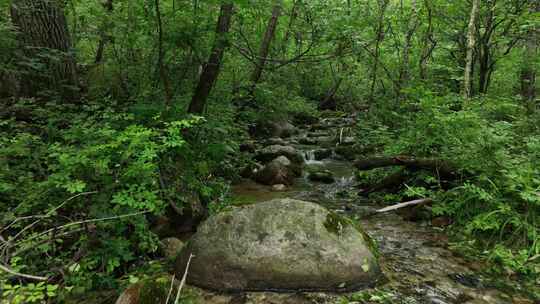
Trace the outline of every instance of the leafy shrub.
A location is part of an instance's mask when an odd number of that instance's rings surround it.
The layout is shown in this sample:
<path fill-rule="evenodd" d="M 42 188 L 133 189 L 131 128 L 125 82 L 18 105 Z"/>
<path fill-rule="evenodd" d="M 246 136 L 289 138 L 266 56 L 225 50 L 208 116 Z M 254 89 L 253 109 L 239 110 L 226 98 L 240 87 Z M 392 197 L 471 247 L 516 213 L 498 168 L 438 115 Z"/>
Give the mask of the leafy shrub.
<path fill-rule="evenodd" d="M 134 113 L 124 113 L 98 105 L 89 106 L 79 113 L 70 111 L 70 106 L 49 105 L 33 108 L 34 123 L 16 123 L 13 119 L 0 122 L 0 196 L 2 201 L 0 226 L 7 239 L 2 244 L 5 259 L 9 260 L 12 268 L 19 272 L 53 276 L 63 273 L 66 282 L 79 288 L 113 287 L 115 278 L 129 265 L 154 253 L 157 248 L 157 238 L 149 229 L 149 218 L 163 213 L 171 203 L 187 213 L 192 206 L 186 203 L 186 193 L 193 193 L 203 200 L 203 204 L 222 203 L 226 184 L 213 174 L 225 158 L 226 149 L 214 145 L 212 139 L 222 135 L 209 131 L 201 117 L 165 120 L 158 116 L 144 125 L 136 122 Z M 9 279 L 9 275 L 2 273 L 0 280 Z M 44 123 L 40 128 L 36 128 L 38 122 Z M 200 145 L 201 140 L 209 145 Z"/>
<path fill-rule="evenodd" d="M 540 175 L 539 168 L 540 133 L 532 127 L 515 99 L 483 98 L 472 101 L 470 107 L 457 111 L 455 100 L 453 96 L 441 97 L 428 96 L 412 106 L 418 110 L 402 116 L 401 121 L 407 122 L 391 135 L 380 133 L 386 129 L 382 127 L 368 133 L 373 137 L 372 142 L 384 144 L 383 153 L 389 155 L 410 155 L 418 157 L 435 158 L 450 162 L 460 169 L 460 177 L 450 185 L 442 186 L 435 182 L 429 187 L 422 183 L 422 196 L 434 196 L 439 203 L 433 208 L 434 215 L 446 215 L 454 219 L 455 227 L 466 233 L 470 238 L 477 237 L 477 246 L 490 252 L 489 258 L 514 271 L 531 275 L 538 272 L 537 262 L 532 258 L 540 254 L 540 229 L 538 225 L 540 210 Z M 403 196 L 411 196 L 410 187 L 403 192 Z"/>

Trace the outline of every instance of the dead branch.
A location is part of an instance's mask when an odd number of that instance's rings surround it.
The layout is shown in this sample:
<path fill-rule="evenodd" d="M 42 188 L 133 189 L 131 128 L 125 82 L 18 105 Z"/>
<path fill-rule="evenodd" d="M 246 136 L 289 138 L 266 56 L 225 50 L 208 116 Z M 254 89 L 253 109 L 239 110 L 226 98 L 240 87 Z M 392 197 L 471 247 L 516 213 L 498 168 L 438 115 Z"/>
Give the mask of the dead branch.
<path fill-rule="evenodd" d="M 178 304 L 180 299 L 180 294 L 182 289 L 185 284 L 187 276 L 191 261 L 193 257 L 193 254 L 190 254 L 190 255 L 187 262 L 185 271 L 184 273 L 178 289 L 175 300 L 174 304 Z"/>
<path fill-rule="evenodd" d="M 50 279 L 47 277 L 38 276 L 32 275 L 19 273 L 8 267 L 2 264 L 0 264 L 0 270 L 4 271 L 5 272 L 14 276 L 23 278 L 36 281 L 47 281 Z"/>
<path fill-rule="evenodd" d="M 420 199 L 406 202 L 400 203 L 390 206 L 377 210 L 376 213 L 382 213 L 399 209 L 406 207 L 415 205 L 428 204 L 433 202 L 434 201 L 430 198 L 426 198 L 424 199 Z"/>

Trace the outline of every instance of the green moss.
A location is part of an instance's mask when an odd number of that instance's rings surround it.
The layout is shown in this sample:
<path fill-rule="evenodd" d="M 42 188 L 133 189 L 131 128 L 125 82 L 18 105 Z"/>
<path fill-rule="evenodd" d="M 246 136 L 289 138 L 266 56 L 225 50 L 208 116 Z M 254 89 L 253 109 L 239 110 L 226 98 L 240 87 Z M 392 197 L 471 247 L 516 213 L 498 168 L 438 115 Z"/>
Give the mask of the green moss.
<path fill-rule="evenodd" d="M 348 226 L 352 226 L 361 233 L 366 244 L 372 253 L 378 258 L 379 256 L 378 246 L 375 240 L 370 237 L 363 229 L 360 224 L 349 218 L 340 215 L 334 212 L 329 212 L 325 221 L 324 225 L 327 230 L 328 231 L 337 235 L 340 235 L 343 230 Z"/>
<path fill-rule="evenodd" d="M 339 235 L 342 233 L 343 229 L 349 226 L 353 225 L 353 222 L 349 219 L 338 214 L 334 212 L 329 212 L 324 223 L 324 225 L 327 230 L 328 231 L 337 235 Z"/>
<path fill-rule="evenodd" d="M 171 283 L 171 278 L 166 276 L 162 276 L 156 278 L 145 280 L 142 284 L 140 292 L 140 304 L 144 304 L 165 303 L 169 290 Z"/>

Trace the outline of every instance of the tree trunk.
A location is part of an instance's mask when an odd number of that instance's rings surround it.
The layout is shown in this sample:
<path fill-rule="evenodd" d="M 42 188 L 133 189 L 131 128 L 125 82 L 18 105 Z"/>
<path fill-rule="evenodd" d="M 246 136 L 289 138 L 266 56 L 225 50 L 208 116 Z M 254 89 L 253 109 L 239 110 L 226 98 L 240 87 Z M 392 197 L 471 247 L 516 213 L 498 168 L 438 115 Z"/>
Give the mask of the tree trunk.
<path fill-rule="evenodd" d="M 389 2 L 388 0 L 379 0 L 379 4 L 380 12 L 377 27 L 377 32 L 376 43 L 373 58 L 374 61 L 372 70 L 371 79 L 371 85 L 370 87 L 369 100 L 371 104 L 374 100 L 375 87 L 377 79 L 377 75 L 379 63 L 380 51 L 380 45 L 384 37 L 384 25 L 385 13 L 388 6 Z"/>
<path fill-rule="evenodd" d="M 419 22 L 416 0 L 412 0 L 411 5 L 411 13 L 407 27 L 407 31 L 405 39 L 405 43 L 403 48 L 402 57 L 400 68 L 398 84 L 397 92 L 398 92 L 397 100 L 400 101 L 405 97 L 402 91 L 403 88 L 406 87 L 410 77 L 410 73 L 409 68 L 410 62 L 409 58 L 412 45 L 412 40 L 418 26 Z"/>
<path fill-rule="evenodd" d="M 94 62 L 97 64 L 102 62 L 106 44 L 109 40 L 109 38 L 106 34 L 106 27 L 108 26 L 108 22 L 102 25 L 103 27 L 100 31 L 100 39 L 98 45 Z M 108 14 L 112 13 L 114 9 L 113 2 L 113 0 L 107 0 L 103 5 L 103 6 Z"/>
<path fill-rule="evenodd" d="M 158 28 L 158 65 L 159 75 L 164 88 L 165 102 L 166 106 L 169 107 L 171 103 L 172 97 L 172 93 L 168 76 L 164 61 L 165 53 L 163 45 L 163 29 L 161 15 L 160 4 L 160 0 L 155 0 L 155 10 Z"/>
<path fill-rule="evenodd" d="M 534 63 L 540 54 L 539 50 L 540 30 L 537 26 L 533 28 L 529 29 L 524 48 L 524 56 L 522 64 L 520 79 L 521 85 L 521 95 L 529 113 L 533 113 L 536 109 L 538 105 L 536 105 L 536 79 L 537 77 Z M 540 12 L 540 2 L 537 2 L 531 6 L 530 10 L 534 13 Z"/>
<path fill-rule="evenodd" d="M 286 32 L 285 31 L 285 36 L 282 43 L 282 53 L 283 55 L 287 54 L 287 51 L 289 44 L 290 37 L 293 30 L 293 27 L 297 17 L 298 17 L 298 11 L 300 3 L 301 0 L 294 0 L 292 8 L 290 14 L 289 21 Z"/>
<path fill-rule="evenodd" d="M 377 168 L 393 166 L 402 166 L 411 169 L 423 169 L 430 170 L 444 177 L 455 177 L 459 170 L 454 165 L 449 162 L 444 160 L 425 158 L 418 158 L 407 156 L 397 156 L 395 157 L 377 157 L 357 160 L 354 164 L 358 170 L 369 170 Z"/>
<path fill-rule="evenodd" d="M 433 38 L 433 10 L 431 0 L 424 0 L 424 4 L 427 11 L 428 24 L 428 28 L 427 28 L 423 38 L 422 49 L 422 54 L 420 58 L 419 67 L 419 75 L 420 79 L 425 80 L 427 76 L 427 66 L 428 60 L 431 56 L 435 47 L 436 47 L 436 42 Z"/>
<path fill-rule="evenodd" d="M 251 82 L 252 86 L 250 91 L 253 92 L 261 77 L 266 63 L 272 40 L 273 40 L 277 26 L 279 17 L 281 13 L 282 6 L 281 5 L 281 1 L 278 0 L 274 6 L 273 5 L 272 14 L 267 26 L 265 34 L 262 41 L 259 53 L 259 57 L 253 72 L 251 76 Z"/>
<path fill-rule="evenodd" d="M 62 5 L 58 0 L 13 0 L 11 7 L 11 16 L 13 23 L 19 30 L 19 39 L 25 55 L 28 59 L 44 67 L 36 69 L 26 68 L 26 74 L 21 84 L 22 95 L 28 97 L 38 97 L 43 91 L 50 90 L 59 93 L 64 101 L 77 102 L 79 98 L 78 81 L 76 66 L 76 61 L 71 51 L 72 46 L 67 24 Z"/>
<path fill-rule="evenodd" d="M 485 23 L 483 33 L 479 38 L 478 46 L 478 60 L 479 64 L 478 71 L 479 80 L 478 87 L 478 92 L 481 94 L 486 94 L 488 90 L 492 68 L 494 67 L 493 60 L 493 56 L 491 48 L 491 42 L 496 26 L 494 23 L 494 12 L 496 3 L 493 1 L 488 3 L 487 13 L 485 17 Z"/>
<path fill-rule="evenodd" d="M 468 27 L 467 40 L 466 60 L 465 64 L 464 77 L 462 92 L 463 98 L 466 100 L 470 99 L 472 95 L 472 73 L 474 62 L 474 52 L 476 41 L 476 21 L 479 10 L 480 0 L 473 0 L 472 5 Z"/>
<path fill-rule="evenodd" d="M 219 74 L 222 58 L 228 43 L 227 37 L 230 27 L 234 8 L 232 3 L 225 3 L 221 5 L 220 14 L 217 25 L 215 40 L 208 62 L 204 67 L 200 77 L 199 82 L 195 91 L 188 109 L 188 113 L 202 114 L 205 108 L 206 102 L 212 88 Z"/>

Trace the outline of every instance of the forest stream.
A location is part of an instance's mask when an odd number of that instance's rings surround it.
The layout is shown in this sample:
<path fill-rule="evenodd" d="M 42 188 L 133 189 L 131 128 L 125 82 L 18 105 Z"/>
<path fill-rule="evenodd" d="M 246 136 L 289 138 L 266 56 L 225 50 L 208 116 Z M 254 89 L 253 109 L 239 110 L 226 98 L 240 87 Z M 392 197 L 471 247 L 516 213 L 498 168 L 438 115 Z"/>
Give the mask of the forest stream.
<path fill-rule="evenodd" d="M 247 179 L 233 187 L 232 192 L 237 202 L 260 202 L 278 198 L 292 198 L 314 202 L 354 219 L 359 220 L 370 236 L 376 240 L 379 246 L 386 282 L 372 292 L 373 303 L 428 303 L 439 304 L 462 303 L 492 304 L 515 303 L 535 303 L 525 297 L 526 292 L 518 282 L 498 281 L 486 275 L 481 275 L 485 265 L 470 261 L 449 249 L 449 240 L 443 229 L 434 227 L 428 222 L 415 222 L 406 220 L 394 212 L 372 215 L 380 206 L 358 196 L 352 162 L 343 159 L 334 153 L 329 157 L 319 161 L 314 159 L 313 152 L 318 146 L 299 144 L 300 139 L 309 136 L 333 136 L 353 120 L 346 119 L 326 119 L 322 122 L 333 127 L 324 131 L 317 131 L 317 134 L 308 134 L 311 126 L 306 126 L 296 135 L 285 141 L 302 152 L 307 166 L 318 166 L 332 172 L 336 182 L 330 184 L 311 182 L 307 177 L 306 172 L 284 191 L 274 191 L 268 186 L 261 185 Z M 326 295 L 303 295 L 311 300 L 302 297 L 289 302 L 294 303 L 330 303 Z"/>

